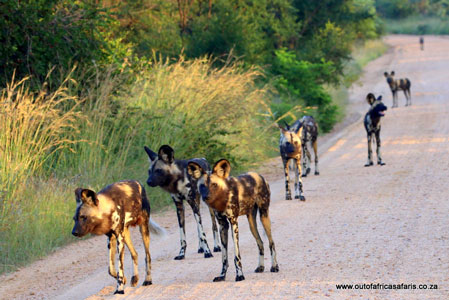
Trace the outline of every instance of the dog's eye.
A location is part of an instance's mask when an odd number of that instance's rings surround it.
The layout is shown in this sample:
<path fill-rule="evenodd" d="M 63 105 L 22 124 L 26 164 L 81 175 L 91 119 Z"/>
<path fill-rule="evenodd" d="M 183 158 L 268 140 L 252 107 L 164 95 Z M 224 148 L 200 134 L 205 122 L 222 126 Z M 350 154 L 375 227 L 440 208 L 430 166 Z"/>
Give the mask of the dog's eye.
<path fill-rule="evenodd" d="M 211 187 L 216 188 L 218 186 L 217 183 L 213 182 L 211 185 Z"/>
<path fill-rule="evenodd" d="M 84 216 L 80 216 L 80 218 L 82 221 L 86 221 L 87 220 L 87 216 L 86 216 L 82 215 Z"/>

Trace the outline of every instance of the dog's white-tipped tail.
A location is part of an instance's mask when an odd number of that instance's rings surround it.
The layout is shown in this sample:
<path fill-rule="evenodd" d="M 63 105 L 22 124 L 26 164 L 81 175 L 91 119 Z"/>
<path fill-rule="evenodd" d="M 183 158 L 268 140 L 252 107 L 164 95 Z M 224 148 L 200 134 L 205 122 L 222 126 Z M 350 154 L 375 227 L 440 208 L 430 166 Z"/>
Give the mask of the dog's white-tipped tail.
<path fill-rule="evenodd" d="M 166 230 L 160 226 L 150 217 L 149 222 L 149 226 L 150 232 L 156 234 L 156 235 L 165 236 L 166 234 Z"/>

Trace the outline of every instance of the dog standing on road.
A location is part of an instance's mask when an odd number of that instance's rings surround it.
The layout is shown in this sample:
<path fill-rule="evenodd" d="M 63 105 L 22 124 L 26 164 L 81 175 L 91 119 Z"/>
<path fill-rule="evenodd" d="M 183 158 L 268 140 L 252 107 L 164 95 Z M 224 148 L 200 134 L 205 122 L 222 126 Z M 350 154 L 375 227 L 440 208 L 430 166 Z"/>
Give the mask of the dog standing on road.
<path fill-rule="evenodd" d="M 198 253 L 204 253 L 204 257 L 208 258 L 213 256 L 209 248 L 203 228 L 200 212 L 200 198 L 196 188 L 189 179 L 187 172 L 187 160 L 174 160 L 174 151 L 169 145 L 162 145 L 157 154 L 145 146 L 144 148 L 150 160 L 150 166 L 148 172 L 147 184 L 152 187 L 158 186 L 167 192 L 170 193 L 176 207 L 177 214 L 180 231 L 180 238 L 181 248 L 179 253 L 174 260 L 180 260 L 185 258 L 185 253 L 187 245 L 186 241 L 185 226 L 184 199 L 191 206 L 197 225 L 198 234 L 199 240 Z M 220 252 L 218 229 L 213 211 L 209 209 L 212 221 L 214 241 L 214 252 Z M 209 171 L 210 168 L 208 163 L 204 158 L 192 159 Z"/>
<path fill-rule="evenodd" d="M 302 137 L 302 151 L 303 149 L 302 158 L 303 162 L 302 177 L 306 177 L 310 173 L 311 169 L 310 167 L 311 161 L 311 155 L 308 146 L 309 143 L 311 145 L 314 151 L 315 167 L 315 175 L 319 175 L 318 162 L 317 142 L 318 132 L 318 124 L 312 116 L 303 116 L 300 120 L 301 125 L 303 128 L 301 139 Z"/>
<path fill-rule="evenodd" d="M 89 233 L 99 235 L 104 234 L 108 236 L 109 260 L 109 274 L 113 277 L 117 279 L 117 289 L 114 294 L 124 294 L 124 286 L 126 283 L 126 278 L 124 275 L 124 246 L 127 245 L 132 257 L 134 269 L 131 284 L 134 288 L 138 282 L 138 257 L 131 240 L 129 229 L 130 226 L 139 226 L 145 249 L 146 275 L 143 284 L 144 286 L 152 284 L 151 271 L 151 259 L 149 247 L 150 239 L 150 235 L 149 230 L 159 235 L 165 231 L 150 219 L 150 205 L 144 188 L 138 181 L 120 181 L 103 188 L 98 194 L 89 189 L 77 188 L 75 192 L 77 206 L 75 214 L 73 218 L 75 222 L 72 232 L 73 236 L 82 237 Z M 118 248 L 119 254 L 119 267 L 117 276 L 115 261 L 116 248 Z"/>
<path fill-rule="evenodd" d="M 305 201 L 305 198 L 303 194 L 303 186 L 301 176 L 302 173 L 301 168 L 302 140 L 302 135 L 303 127 L 299 119 L 292 126 L 288 126 L 284 128 L 278 125 L 281 133 L 280 138 L 280 152 L 283 163 L 284 169 L 285 180 L 286 194 L 286 200 L 292 200 L 291 192 L 290 188 L 289 167 L 289 162 L 293 161 L 294 165 L 295 177 L 295 199 L 300 199 L 301 201 Z"/>
<path fill-rule="evenodd" d="M 388 109 L 382 102 L 382 96 L 380 96 L 376 99 L 373 93 L 369 93 L 366 98 L 367 102 L 371 106 L 369 110 L 366 114 L 364 118 L 364 125 L 367 133 L 368 147 L 368 160 L 364 167 L 368 167 L 373 165 L 372 154 L 372 144 L 375 136 L 376 143 L 377 163 L 382 166 L 386 164 L 382 161 L 381 152 L 381 142 L 380 138 L 381 122 L 381 117 L 384 117 L 384 112 Z"/>
<path fill-rule="evenodd" d="M 220 226 L 220 235 L 222 246 L 222 270 L 220 276 L 214 278 L 214 282 L 225 280 L 228 264 L 228 247 L 227 247 L 229 223 L 231 224 L 235 253 L 236 281 L 240 281 L 245 279 L 243 274 L 239 246 L 239 240 L 238 217 L 242 215 L 246 215 L 248 219 L 250 229 L 252 234 L 256 240 L 259 251 L 259 264 L 255 270 L 256 274 L 264 271 L 264 249 L 262 240 L 257 229 L 256 216 L 258 211 L 259 213 L 261 222 L 268 237 L 272 263 L 271 272 L 278 272 L 279 268 L 276 257 L 275 245 L 272 238 L 271 231 L 271 222 L 268 214 L 270 201 L 270 189 L 268 184 L 262 176 L 256 173 L 251 172 L 235 177 L 230 177 L 231 166 L 227 160 L 223 159 L 216 162 L 211 172 L 206 170 L 197 163 L 193 161 L 189 162 L 188 167 L 189 175 L 196 180 L 197 188 L 201 195 L 202 200 L 206 202 L 215 212 Z"/>
<path fill-rule="evenodd" d="M 411 105 L 411 95 L 410 91 L 411 83 L 409 79 L 408 78 L 395 80 L 394 78 L 395 72 L 391 71 L 390 75 L 386 72 L 385 71 L 384 75 L 391 90 L 393 97 L 393 103 L 392 107 L 398 107 L 398 97 L 397 93 L 400 89 L 401 90 L 403 91 L 406 98 L 406 103 L 405 107 Z"/>

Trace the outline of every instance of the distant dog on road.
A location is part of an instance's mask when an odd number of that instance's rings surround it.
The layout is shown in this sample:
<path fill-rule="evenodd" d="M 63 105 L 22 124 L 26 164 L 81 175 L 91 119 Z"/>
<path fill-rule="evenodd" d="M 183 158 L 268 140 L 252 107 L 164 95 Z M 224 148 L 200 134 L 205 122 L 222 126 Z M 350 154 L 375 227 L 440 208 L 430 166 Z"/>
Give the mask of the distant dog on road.
<path fill-rule="evenodd" d="M 235 256 L 234 260 L 236 269 L 236 281 L 240 281 L 245 279 L 243 274 L 239 246 L 239 231 L 237 218 L 242 215 L 246 215 L 248 219 L 250 230 L 256 240 L 259 251 L 259 264 L 255 270 L 256 274 L 264 271 L 264 249 L 262 240 L 257 229 L 256 216 L 258 211 L 260 216 L 260 220 L 268 237 L 272 263 L 271 272 L 278 272 L 279 268 L 276 258 L 275 244 L 274 244 L 271 233 L 271 222 L 268 214 L 270 201 L 270 189 L 268 184 L 264 178 L 260 175 L 252 172 L 241 175 L 237 177 L 230 177 L 231 166 L 227 160 L 223 159 L 216 162 L 211 172 L 206 170 L 200 165 L 193 161 L 189 162 L 188 167 L 189 175 L 196 179 L 197 188 L 201 195 L 202 200 L 206 202 L 215 212 L 220 226 L 220 234 L 222 246 L 222 270 L 220 276 L 214 278 L 213 282 L 225 280 L 228 264 L 228 247 L 227 247 L 229 223 L 231 224 L 234 244 Z"/>
<path fill-rule="evenodd" d="M 364 125 L 367 133 L 368 147 L 368 160 L 364 167 L 373 166 L 372 153 L 372 143 L 375 137 L 376 142 L 376 146 L 377 160 L 378 165 L 386 165 L 382 160 L 380 147 L 381 148 L 380 132 L 381 128 L 381 117 L 384 117 L 384 112 L 388 109 L 382 102 L 382 96 L 380 96 L 376 99 L 373 93 L 369 93 L 366 97 L 367 102 L 371 106 L 369 110 L 366 114 L 364 120 Z"/>
<path fill-rule="evenodd" d="M 301 125 L 303 128 L 301 139 L 302 139 L 302 148 L 303 152 L 302 155 L 303 167 L 302 172 L 302 177 L 306 177 L 310 173 L 311 169 L 310 167 L 311 161 L 311 155 L 308 146 L 309 143 L 311 145 L 314 151 L 315 167 L 315 175 L 319 175 L 318 162 L 317 142 L 318 132 L 318 124 L 312 116 L 303 116 L 300 120 Z"/>
<path fill-rule="evenodd" d="M 137 181 L 120 181 L 103 188 L 98 194 L 89 189 L 77 188 L 75 192 L 77 206 L 75 214 L 73 218 L 75 222 L 72 232 L 74 236 L 81 237 L 89 233 L 99 235 L 104 234 L 108 236 L 109 260 L 109 274 L 113 277 L 117 279 L 117 289 L 114 294 L 124 294 L 124 286 L 126 283 L 126 279 L 124 275 L 124 246 L 126 244 L 131 254 L 134 266 L 131 284 L 134 288 L 138 282 L 138 257 L 131 240 L 129 229 L 130 226 L 139 226 L 145 248 L 146 260 L 146 275 L 143 284 L 144 286 L 152 284 L 151 271 L 151 259 L 149 247 L 150 239 L 150 235 L 149 230 L 157 234 L 163 233 L 165 231 L 150 219 L 150 205 L 146 195 L 144 187 Z M 119 254 L 119 262 L 118 277 L 115 266 L 115 260 L 116 248 L 118 248 Z"/>
<path fill-rule="evenodd" d="M 406 98 L 406 104 L 405 106 L 411 105 L 411 95 L 410 90 L 411 84 L 410 80 L 406 78 L 404 79 L 397 79 L 399 80 L 394 79 L 395 72 L 391 71 L 390 75 L 386 72 L 385 71 L 384 75 L 391 90 L 393 97 L 393 103 L 392 107 L 398 107 L 398 97 L 397 93 L 400 89 L 401 90 L 403 91 Z"/>
<path fill-rule="evenodd" d="M 290 188 L 289 167 L 289 162 L 293 161 L 294 165 L 295 175 L 295 199 L 300 199 L 301 201 L 305 201 L 305 198 L 303 194 L 303 186 L 301 176 L 302 173 L 301 168 L 302 142 L 303 127 L 301 122 L 298 119 L 292 126 L 288 126 L 288 123 L 285 129 L 282 126 L 278 125 L 280 129 L 280 152 L 284 168 L 285 181 L 286 195 L 286 200 L 292 200 Z"/>
<path fill-rule="evenodd" d="M 185 224 L 184 199 L 191 206 L 197 226 L 199 240 L 198 253 L 204 253 L 204 257 L 208 258 L 213 256 L 209 248 L 203 228 L 200 212 L 200 198 L 196 188 L 188 177 L 187 170 L 187 166 L 188 160 L 175 160 L 174 155 L 174 151 L 169 145 L 162 145 L 157 154 L 145 146 L 144 148 L 150 160 L 150 166 L 148 172 L 147 184 L 152 187 L 158 186 L 170 194 L 176 207 L 178 222 L 180 229 L 180 238 L 181 248 L 179 253 L 174 260 L 180 260 L 185 258 L 185 252 L 187 246 L 185 232 Z M 212 221 L 214 240 L 214 252 L 220 252 L 218 233 L 218 229 L 213 211 L 210 208 L 210 213 Z M 202 158 L 192 159 L 206 169 L 210 168 L 208 162 Z"/>

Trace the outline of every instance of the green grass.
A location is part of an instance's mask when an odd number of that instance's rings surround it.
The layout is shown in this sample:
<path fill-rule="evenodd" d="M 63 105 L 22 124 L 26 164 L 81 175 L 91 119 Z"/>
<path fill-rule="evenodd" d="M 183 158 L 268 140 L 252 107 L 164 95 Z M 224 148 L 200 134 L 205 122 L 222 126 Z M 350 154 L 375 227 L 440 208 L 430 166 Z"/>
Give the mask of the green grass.
<path fill-rule="evenodd" d="M 72 219 L 75 209 L 74 191 L 78 186 L 97 190 L 117 180 L 136 179 L 145 182 L 148 168 L 148 158 L 142 146 L 147 145 L 156 151 L 163 144 L 172 144 L 177 158 L 205 157 L 212 163 L 221 158 L 227 158 L 231 161 L 234 172 L 238 172 L 266 158 L 269 147 L 272 121 L 265 113 L 268 100 L 265 89 L 256 87 L 255 82 L 260 75 L 256 69 L 244 69 L 238 63 L 217 69 L 212 67 L 212 61 L 205 59 L 171 62 L 155 60 L 150 68 L 144 70 L 127 86 L 122 86 L 126 79 L 113 71 L 100 74 L 88 81 L 91 86 L 85 86 L 82 100 L 75 96 L 79 90 L 78 84 L 69 78 L 54 93 L 48 94 L 44 85 L 40 93 L 28 92 L 26 80 L 11 84 L 0 97 L 0 180 L 0 273 L 11 271 L 49 253 L 58 247 L 75 240 L 71 235 Z M 158 188 L 147 187 L 147 191 L 153 211 L 164 208 L 171 202 L 169 195 Z"/>
<path fill-rule="evenodd" d="M 412 16 L 402 19 L 394 19 L 396 20 L 388 19 L 385 20 L 385 28 L 387 33 L 396 34 L 411 34 L 424 35 L 426 34 L 443 35 L 449 34 L 449 20 L 436 17 L 420 16 Z"/>

